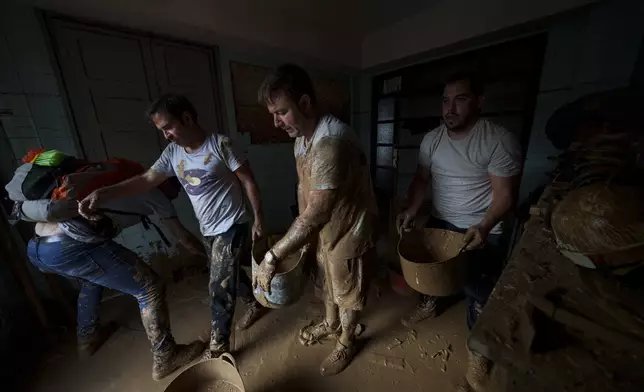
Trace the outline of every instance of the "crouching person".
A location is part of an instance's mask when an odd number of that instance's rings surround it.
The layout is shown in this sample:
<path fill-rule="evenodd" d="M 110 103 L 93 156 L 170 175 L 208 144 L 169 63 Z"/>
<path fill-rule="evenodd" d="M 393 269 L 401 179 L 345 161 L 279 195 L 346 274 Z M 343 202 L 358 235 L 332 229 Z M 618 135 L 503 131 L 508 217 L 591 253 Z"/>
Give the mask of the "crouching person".
<path fill-rule="evenodd" d="M 79 217 L 76 200 L 29 200 L 17 203 L 22 220 L 36 222 L 35 235 L 28 245 L 28 255 L 30 262 L 43 271 L 78 279 L 81 285 L 78 301 L 77 333 L 79 354 L 83 356 L 93 355 L 115 329 L 109 326 L 99 326 L 99 314 L 102 291 L 104 286 L 135 297 L 139 304 L 141 319 L 151 346 L 153 357 L 152 379 L 160 380 L 200 355 L 204 349 L 204 343 L 198 340 L 186 345 L 176 344 L 171 331 L 164 285 L 160 277 L 133 252 L 118 244 L 112 239 L 120 230 L 141 222 L 141 216 L 157 214 L 165 225 L 183 245 L 192 250 L 199 249 L 199 241 L 182 226 L 168 197 L 157 188 L 145 195 L 123 199 L 100 206 L 115 213 L 105 213 L 105 217 L 96 223 Z"/>

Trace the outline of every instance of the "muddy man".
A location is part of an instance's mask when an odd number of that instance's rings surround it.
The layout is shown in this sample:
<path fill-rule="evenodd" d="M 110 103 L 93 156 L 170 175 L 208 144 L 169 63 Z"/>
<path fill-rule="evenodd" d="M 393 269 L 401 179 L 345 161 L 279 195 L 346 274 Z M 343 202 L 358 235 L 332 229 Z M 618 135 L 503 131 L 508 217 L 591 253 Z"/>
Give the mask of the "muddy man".
<path fill-rule="evenodd" d="M 247 310 L 238 323 L 237 329 L 246 329 L 261 316 L 263 309 L 254 299 L 251 290 L 251 281 L 240 267 L 240 256 L 248 250 L 245 246 L 251 218 L 244 199 L 243 191 L 248 197 L 255 217 L 252 229 L 253 239 L 263 236 L 262 222 L 263 218 L 259 192 L 249 162 L 232 144 L 228 137 L 214 132 L 208 132 L 200 127 L 196 110 L 185 96 L 168 93 L 151 104 L 147 114 L 151 121 L 170 143 L 153 166 L 145 173 L 115 185 L 97 190 L 81 202 L 80 208 L 82 215 L 91 217 L 92 211 L 98 203 L 125 196 L 139 194 L 156 186 L 168 178 L 176 176 L 187 193 L 199 222 L 210 264 L 209 292 L 211 299 L 211 332 L 209 349 L 204 353 L 204 359 L 214 358 L 230 350 L 230 336 L 234 309 L 238 291 L 242 302 L 246 305 Z"/>
<path fill-rule="evenodd" d="M 299 215 L 284 237 L 267 252 L 253 283 L 268 291 L 278 263 L 289 255 L 301 249 L 307 251 L 311 243 L 317 243 L 317 263 L 316 286 L 325 303 L 326 317 L 321 323 L 302 329 L 299 340 L 307 345 L 330 336 L 339 336 L 334 351 L 322 362 L 321 375 L 334 375 L 345 369 L 356 353 L 354 339 L 359 311 L 363 309 L 366 300 L 371 269 L 375 260 L 375 229 L 377 210 L 367 161 L 354 132 L 337 118 L 319 113 L 313 84 L 306 71 L 295 65 L 284 65 L 269 73 L 258 93 L 260 102 L 266 105 L 273 117 L 275 126 L 284 130 L 295 142 L 294 150 L 299 181 L 298 188 Z"/>

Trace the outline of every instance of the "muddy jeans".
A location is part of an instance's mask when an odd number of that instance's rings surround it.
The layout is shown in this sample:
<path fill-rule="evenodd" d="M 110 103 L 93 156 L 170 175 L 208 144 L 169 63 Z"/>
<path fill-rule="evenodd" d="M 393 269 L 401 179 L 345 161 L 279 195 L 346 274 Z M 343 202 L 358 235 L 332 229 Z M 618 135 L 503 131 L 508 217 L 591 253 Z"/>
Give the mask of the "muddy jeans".
<path fill-rule="evenodd" d="M 99 315 L 102 287 L 107 287 L 134 296 L 138 301 L 143 324 L 151 344 L 151 350 L 155 357 L 167 355 L 174 349 L 175 343 L 171 333 L 164 287 L 159 276 L 132 252 L 112 241 L 94 244 L 80 242 L 65 236 L 62 241 L 47 243 L 38 238 L 32 239 L 28 245 L 28 255 L 32 264 L 44 272 L 49 272 L 77 279 L 82 283 L 78 301 L 77 335 L 81 341 L 90 337 L 99 325 Z"/>
<path fill-rule="evenodd" d="M 490 234 L 487 239 L 487 243 L 484 248 L 475 250 L 469 252 L 467 266 L 467 276 L 464 291 L 468 300 L 467 321 L 467 325 L 471 329 L 493 289 L 503 268 L 503 258 L 504 254 L 500 245 L 501 236 L 497 234 Z M 432 217 L 428 222 L 426 227 L 450 230 L 462 233 L 467 231 L 457 227 L 448 222 Z M 421 307 L 435 308 L 439 297 L 435 297 L 423 295 L 421 298 Z"/>
<path fill-rule="evenodd" d="M 209 294 L 211 298 L 211 327 L 210 350 L 215 351 L 228 351 L 232 322 L 236 299 L 238 292 L 241 301 L 248 306 L 253 306 L 255 302 L 252 292 L 252 283 L 244 271 L 240 271 L 240 258 L 243 252 L 248 250 L 246 242 L 248 231 L 248 223 L 234 225 L 227 231 L 219 235 L 205 237 L 204 242 L 207 253 L 210 257 L 210 265 Z"/>

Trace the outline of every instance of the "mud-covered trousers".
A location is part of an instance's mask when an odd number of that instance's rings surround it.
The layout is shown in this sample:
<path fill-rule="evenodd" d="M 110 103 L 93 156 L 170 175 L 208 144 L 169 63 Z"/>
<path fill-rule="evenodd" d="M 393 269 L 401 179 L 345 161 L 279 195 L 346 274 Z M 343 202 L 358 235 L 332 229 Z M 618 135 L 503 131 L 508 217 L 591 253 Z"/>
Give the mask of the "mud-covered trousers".
<path fill-rule="evenodd" d="M 175 345 L 171 332 L 164 286 L 159 276 L 133 252 L 112 241 L 93 244 L 80 242 L 61 235 L 62 240 L 55 242 L 46 242 L 41 238 L 33 238 L 28 245 L 28 256 L 32 264 L 44 272 L 48 272 L 79 279 L 81 286 L 78 301 L 77 334 L 79 341 L 90 338 L 99 324 L 99 312 L 103 287 L 107 287 L 135 297 L 139 304 L 142 322 L 151 345 L 151 350 L 154 356 L 164 356 L 170 354 Z"/>
<path fill-rule="evenodd" d="M 210 350 L 215 351 L 228 351 L 230 347 L 230 338 L 232 322 L 237 294 L 239 294 L 240 299 L 246 306 L 253 306 L 255 301 L 252 292 L 252 282 L 245 272 L 241 271 L 240 260 L 243 252 L 248 251 L 247 241 L 248 233 L 248 223 L 234 224 L 228 231 L 218 235 L 205 237 L 204 242 L 210 261 L 209 293 L 211 301 L 211 325 Z"/>

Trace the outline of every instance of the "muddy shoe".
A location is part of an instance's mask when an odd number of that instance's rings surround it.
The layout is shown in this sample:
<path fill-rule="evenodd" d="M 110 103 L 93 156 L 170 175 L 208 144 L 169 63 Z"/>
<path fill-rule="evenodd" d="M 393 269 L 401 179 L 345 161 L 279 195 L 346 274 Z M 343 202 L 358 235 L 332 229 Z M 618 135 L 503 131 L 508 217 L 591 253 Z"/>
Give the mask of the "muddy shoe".
<path fill-rule="evenodd" d="M 474 390 L 470 387 L 469 383 L 465 380 L 461 381 L 463 382 L 458 383 L 455 387 L 454 392 L 474 392 Z"/>
<path fill-rule="evenodd" d="M 248 329 L 254 323 L 268 312 L 268 309 L 262 306 L 256 302 L 252 303 L 254 304 L 249 305 L 246 311 L 237 323 L 236 328 L 239 331 Z"/>
<path fill-rule="evenodd" d="M 356 353 L 355 343 L 348 346 L 346 346 L 339 342 L 337 342 L 333 352 L 322 362 L 320 369 L 321 376 L 330 376 L 335 375 L 341 372 L 349 365 Z"/>
<path fill-rule="evenodd" d="M 103 326 L 98 327 L 96 331 L 90 336 L 86 338 L 78 340 L 77 351 L 79 358 L 85 359 L 93 355 L 109 338 L 119 327 L 118 323 L 111 322 Z"/>
<path fill-rule="evenodd" d="M 466 380 L 472 391 L 483 391 L 489 380 L 492 366 L 492 361 L 485 357 L 468 349 L 468 367 L 466 375 Z"/>
<path fill-rule="evenodd" d="M 437 316 L 436 303 L 436 299 L 432 297 L 423 297 L 416 307 L 412 313 L 405 317 L 400 320 L 402 324 L 407 327 L 411 327 L 411 326 L 427 319 L 434 318 Z"/>
<path fill-rule="evenodd" d="M 154 359 L 152 375 L 153 379 L 157 381 L 167 376 L 182 366 L 190 362 L 201 354 L 204 349 L 204 342 L 198 340 L 186 345 L 176 345 L 172 353 L 164 357 L 160 358 L 155 357 Z"/>
<path fill-rule="evenodd" d="M 299 339 L 300 343 L 305 346 L 309 346 L 318 343 L 323 340 L 330 337 L 338 337 L 341 331 L 341 327 L 339 323 L 336 328 L 329 325 L 326 321 L 324 321 L 316 325 L 310 325 L 305 327 L 300 330 Z"/>
<path fill-rule="evenodd" d="M 228 346 L 222 346 L 217 348 L 212 348 L 206 349 L 201 359 L 202 360 L 207 360 L 219 358 L 222 354 L 231 352 Z"/>

